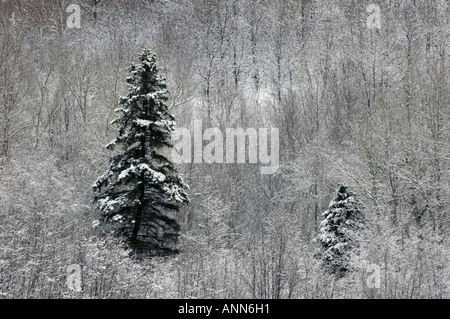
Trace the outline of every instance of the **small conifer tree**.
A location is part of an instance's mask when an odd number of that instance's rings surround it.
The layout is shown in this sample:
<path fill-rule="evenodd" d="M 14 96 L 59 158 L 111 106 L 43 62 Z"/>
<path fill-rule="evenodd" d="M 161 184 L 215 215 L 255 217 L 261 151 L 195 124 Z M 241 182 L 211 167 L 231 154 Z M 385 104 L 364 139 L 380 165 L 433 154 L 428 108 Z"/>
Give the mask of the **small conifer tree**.
<path fill-rule="evenodd" d="M 351 268 L 351 254 L 356 252 L 359 246 L 359 235 L 364 226 L 364 218 L 360 201 L 344 185 L 340 185 L 337 191 L 335 198 L 330 202 L 328 210 L 322 213 L 323 219 L 320 225 L 319 236 L 316 238 L 319 245 L 319 251 L 318 256 L 321 258 L 322 264 L 326 270 L 340 277 L 346 274 Z"/>

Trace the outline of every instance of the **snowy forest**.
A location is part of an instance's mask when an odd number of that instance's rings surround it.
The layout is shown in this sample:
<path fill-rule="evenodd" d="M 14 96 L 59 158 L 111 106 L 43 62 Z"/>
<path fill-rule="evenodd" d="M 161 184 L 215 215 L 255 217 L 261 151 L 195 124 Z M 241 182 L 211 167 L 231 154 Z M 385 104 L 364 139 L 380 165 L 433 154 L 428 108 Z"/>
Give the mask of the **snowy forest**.
<path fill-rule="evenodd" d="M 82 0 L 0 0 L 0 299 L 32 298 L 293 299 L 346 298 L 365 299 L 450 298 L 450 1 L 444 0 Z M 245 130 L 247 139 L 231 153 L 224 135 L 232 128 Z M 179 129 L 191 132 L 192 145 L 202 148 L 203 156 L 181 147 Z M 263 146 L 276 162 L 271 173 L 262 173 Z M 250 132 L 273 132 L 276 128 L 279 135 L 259 136 L 259 145 L 252 145 Z M 249 151 L 244 161 L 235 159 L 243 149 Z M 183 161 L 174 161 L 174 153 L 183 155 Z"/>

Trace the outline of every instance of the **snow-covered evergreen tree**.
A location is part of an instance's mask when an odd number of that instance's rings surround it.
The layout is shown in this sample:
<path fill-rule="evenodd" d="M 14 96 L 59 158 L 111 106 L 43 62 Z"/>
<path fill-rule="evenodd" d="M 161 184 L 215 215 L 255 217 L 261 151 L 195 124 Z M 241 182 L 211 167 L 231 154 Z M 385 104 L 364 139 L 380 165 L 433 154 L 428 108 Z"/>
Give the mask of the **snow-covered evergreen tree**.
<path fill-rule="evenodd" d="M 168 92 L 165 81 L 159 74 L 155 55 L 145 48 L 139 59 L 139 64 L 132 63 L 130 69 L 131 75 L 125 79 L 129 86 L 129 95 L 120 98 L 121 107 L 116 110 L 122 115 L 112 122 L 119 125 L 119 136 L 107 145 L 107 149 L 113 149 L 117 146 L 121 146 L 122 151 L 111 158 L 110 167 L 93 185 L 94 190 L 99 193 L 96 199 L 97 206 L 101 212 L 101 219 L 95 223 L 108 222 L 115 224 L 119 233 L 127 239 L 131 247 L 137 251 L 153 254 L 164 254 L 176 252 L 175 244 L 179 234 L 179 225 L 173 213 L 179 209 L 180 204 L 190 202 L 186 192 L 188 188 L 170 160 L 163 154 L 164 150 L 171 147 L 171 133 L 175 128 L 174 118 L 169 112 L 166 104 Z"/>
<path fill-rule="evenodd" d="M 351 254 L 355 252 L 359 246 L 358 239 L 361 231 L 364 227 L 364 216 L 362 212 L 362 205 L 355 195 L 348 190 L 346 186 L 340 185 L 337 191 L 335 198 L 330 202 L 328 210 L 322 213 L 323 219 L 320 225 L 320 232 L 317 240 L 320 251 L 318 255 L 321 258 L 323 266 L 331 273 L 335 274 L 339 277 L 342 276 L 351 269 Z"/>

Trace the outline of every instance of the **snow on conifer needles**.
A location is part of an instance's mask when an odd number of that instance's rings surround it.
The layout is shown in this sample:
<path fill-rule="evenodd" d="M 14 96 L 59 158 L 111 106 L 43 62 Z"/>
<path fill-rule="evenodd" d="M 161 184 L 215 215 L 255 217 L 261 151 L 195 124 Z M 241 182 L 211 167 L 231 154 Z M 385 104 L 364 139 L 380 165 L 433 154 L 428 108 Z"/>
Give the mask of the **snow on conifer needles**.
<path fill-rule="evenodd" d="M 170 138 L 176 124 L 165 103 L 168 93 L 164 79 L 159 76 L 155 55 L 145 49 L 140 56 L 140 64 L 131 64 L 130 71 L 132 75 L 126 78 L 129 88 L 129 95 L 120 98 L 121 107 L 116 110 L 122 115 L 112 122 L 119 125 L 119 136 L 105 147 L 112 150 L 121 145 L 121 152 L 111 158 L 110 166 L 106 172 L 98 178 L 92 188 L 100 194 L 96 196 L 97 207 L 101 213 L 101 219 L 94 225 L 99 226 L 102 222 L 115 224 L 119 234 L 123 235 L 135 250 L 152 254 L 163 254 L 176 252 L 175 242 L 178 236 L 179 226 L 172 212 L 178 210 L 180 204 L 190 202 L 186 191 L 189 187 L 175 169 L 174 165 L 159 152 L 166 147 L 171 147 Z"/>
<path fill-rule="evenodd" d="M 322 261 L 322 265 L 330 272 L 338 276 L 342 276 L 351 269 L 351 255 L 359 245 L 358 241 L 359 233 L 364 227 L 364 218 L 361 204 L 354 194 L 347 190 L 346 186 L 340 185 L 337 191 L 335 198 L 330 202 L 329 209 L 322 214 L 323 219 L 320 225 L 320 231 L 317 239 L 320 251 L 318 255 Z"/>

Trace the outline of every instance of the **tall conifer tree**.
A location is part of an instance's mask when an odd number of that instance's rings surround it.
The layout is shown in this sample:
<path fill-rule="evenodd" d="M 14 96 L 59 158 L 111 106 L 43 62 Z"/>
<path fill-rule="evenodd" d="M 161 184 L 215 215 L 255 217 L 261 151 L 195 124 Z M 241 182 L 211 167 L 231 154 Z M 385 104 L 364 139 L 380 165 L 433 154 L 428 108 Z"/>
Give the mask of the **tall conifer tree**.
<path fill-rule="evenodd" d="M 146 252 L 152 254 L 165 254 L 177 252 L 175 246 L 179 233 L 179 226 L 174 213 L 179 210 L 180 204 L 190 202 L 186 192 L 188 187 L 176 170 L 173 164 L 164 154 L 164 150 L 171 147 L 171 133 L 175 127 L 174 117 L 169 113 L 166 103 L 168 92 L 165 81 L 159 74 L 155 55 L 146 49 L 139 55 L 139 64 L 132 63 L 129 70 L 132 74 L 125 79 L 129 86 L 129 95 L 120 98 L 120 107 L 116 111 L 122 114 L 112 122 L 119 125 L 119 136 L 108 144 L 107 148 L 113 150 L 117 145 L 121 148 L 120 152 L 111 158 L 109 169 L 97 179 L 93 187 L 98 194 L 95 199 L 101 214 L 100 222 L 116 224 L 118 233 L 126 238 L 132 248 L 139 252 Z"/>

